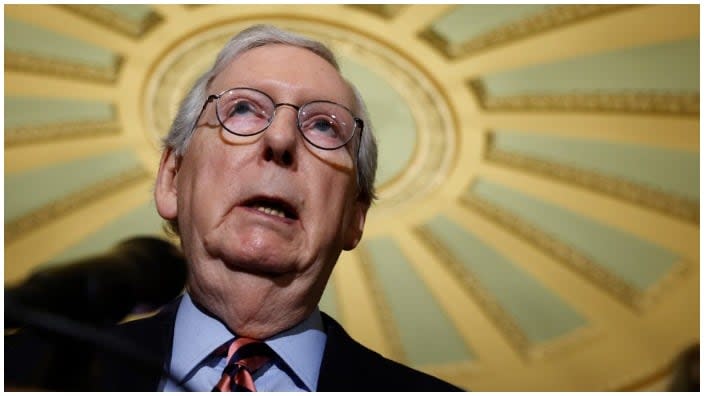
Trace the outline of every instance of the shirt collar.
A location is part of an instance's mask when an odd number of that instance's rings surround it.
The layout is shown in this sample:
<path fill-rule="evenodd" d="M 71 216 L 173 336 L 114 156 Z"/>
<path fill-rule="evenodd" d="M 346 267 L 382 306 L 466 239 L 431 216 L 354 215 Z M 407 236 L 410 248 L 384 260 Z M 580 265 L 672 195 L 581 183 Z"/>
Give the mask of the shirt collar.
<path fill-rule="evenodd" d="M 236 336 L 220 321 L 206 314 L 194 304 L 189 295 L 185 292 L 178 309 L 175 325 L 171 364 L 171 370 L 175 378 L 183 379 L 219 346 Z M 268 338 L 265 342 L 307 387 L 312 391 L 316 389 L 326 341 L 326 337 L 320 312 L 317 307 L 310 316 L 292 328 Z"/>
<path fill-rule="evenodd" d="M 283 360 L 307 387 L 309 391 L 315 391 L 317 386 L 318 378 L 326 342 L 326 337 L 320 312 L 316 306 L 313 313 L 302 322 L 290 329 L 273 336 L 264 342 Z"/>

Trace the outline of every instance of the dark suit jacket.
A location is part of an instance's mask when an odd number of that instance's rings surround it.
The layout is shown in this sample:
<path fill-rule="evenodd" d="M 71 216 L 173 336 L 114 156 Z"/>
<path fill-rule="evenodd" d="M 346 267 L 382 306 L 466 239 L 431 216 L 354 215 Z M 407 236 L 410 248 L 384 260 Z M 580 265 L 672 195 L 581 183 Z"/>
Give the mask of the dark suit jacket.
<path fill-rule="evenodd" d="M 112 327 L 109 331 L 110 335 L 129 341 L 136 346 L 135 352 L 154 357 L 151 364 L 122 356 L 118 353 L 95 347 L 88 343 L 67 341 L 66 338 L 38 331 L 23 331 L 17 334 L 5 337 L 5 378 L 6 390 L 15 389 L 132 391 L 157 391 L 162 375 L 161 367 L 170 360 L 170 356 L 177 303 L 172 303 L 152 317 Z M 337 322 L 324 313 L 323 320 L 327 335 L 327 339 L 318 382 L 317 391 L 461 391 L 461 389 L 433 377 L 387 359 L 354 341 Z M 120 350 L 129 352 L 130 344 Z"/>

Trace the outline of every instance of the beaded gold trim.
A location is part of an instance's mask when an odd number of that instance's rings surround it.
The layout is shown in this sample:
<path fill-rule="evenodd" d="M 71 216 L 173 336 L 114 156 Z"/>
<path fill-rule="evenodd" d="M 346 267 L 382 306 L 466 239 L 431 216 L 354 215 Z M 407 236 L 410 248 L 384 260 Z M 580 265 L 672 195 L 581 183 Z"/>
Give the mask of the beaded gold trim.
<path fill-rule="evenodd" d="M 633 5 L 563 5 L 550 7 L 543 11 L 514 22 L 510 22 L 487 32 L 460 43 L 451 42 L 434 30 L 432 26 L 421 32 L 419 36 L 434 47 L 448 59 L 458 59 L 486 49 L 504 44 L 569 24 L 621 10 L 628 7 L 633 7 Z"/>
<path fill-rule="evenodd" d="M 630 92 L 614 93 L 598 92 L 546 95 L 540 94 L 493 97 L 489 96 L 483 82 L 479 80 L 472 80 L 467 83 L 483 109 L 491 111 L 537 111 L 542 110 L 579 112 L 577 111 L 600 112 L 616 112 L 694 116 L 699 115 L 699 93 L 684 93 Z"/>
<path fill-rule="evenodd" d="M 482 285 L 479 279 L 459 261 L 442 242 L 436 238 L 430 229 L 425 226 L 419 226 L 413 230 L 414 235 L 431 251 L 456 279 L 460 280 L 462 286 L 503 333 L 517 352 L 525 358 L 528 354 L 531 343 L 523 331 L 513 319 L 501 306 L 491 294 Z"/>
<path fill-rule="evenodd" d="M 380 321 L 386 342 L 389 343 L 393 360 L 408 363 L 406 353 L 401 341 L 400 333 L 390 306 L 384 292 L 384 290 L 375 273 L 373 267 L 373 260 L 366 247 L 362 245 L 355 249 L 358 255 L 363 276 L 372 293 L 372 300 L 376 310 L 379 314 Z"/>
<path fill-rule="evenodd" d="M 108 121 L 70 122 L 33 126 L 26 126 L 10 128 L 6 129 L 4 139 L 5 147 L 11 147 L 30 144 L 52 142 L 58 139 L 72 139 L 90 137 L 94 137 L 119 134 L 121 127 L 117 120 L 110 120 Z"/>
<path fill-rule="evenodd" d="M 363 10 L 376 15 L 384 19 L 391 19 L 397 15 L 402 9 L 409 5 L 397 4 L 353 4 L 348 6 Z"/>
<path fill-rule="evenodd" d="M 647 186 L 613 176 L 608 176 L 600 173 L 525 155 L 501 150 L 494 146 L 493 134 L 489 134 L 485 156 L 487 161 L 512 167 L 540 174 L 623 199 L 696 224 L 699 224 L 699 203 L 686 198 L 674 195 L 652 187 Z"/>
<path fill-rule="evenodd" d="M 130 20 L 122 15 L 109 9 L 99 5 L 67 4 L 59 5 L 59 6 L 102 25 L 134 38 L 139 38 L 160 23 L 163 19 L 156 12 L 150 11 L 145 18 L 139 21 Z"/>
<path fill-rule="evenodd" d="M 5 50 L 5 70 L 15 70 L 23 72 L 42 73 L 64 77 L 68 77 L 86 80 L 93 80 L 101 82 L 113 82 L 117 79 L 122 61 L 122 57 L 116 57 L 114 62 L 110 67 L 104 68 L 75 63 L 28 54 L 9 50 Z"/>
<path fill-rule="evenodd" d="M 137 166 L 111 178 L 92 185 L 82 190 L 68 195 L 5 224 L 5 243 L 11 243 L 33 230 L 49 223 L 58 217 L 62 217 L 90 203 L 111 195 L 117 192 L 151 177 L 150 173 L 141 166 Z"/>
<path fill-rule="evenodd" d="M 515 215 L 494 205 L 470 192 L 460 197 L 460 203 L 467 208 L 477 212 L 504 227 L 535 246 L 551 255 L 588 280 L 598 286 L 624 304 L 641 312 L 645 308 L 645 304 L 652 299 L 644 298 L 644 294 L 630 285 L 583 253 L 552 236 L 546 233 Z"/>

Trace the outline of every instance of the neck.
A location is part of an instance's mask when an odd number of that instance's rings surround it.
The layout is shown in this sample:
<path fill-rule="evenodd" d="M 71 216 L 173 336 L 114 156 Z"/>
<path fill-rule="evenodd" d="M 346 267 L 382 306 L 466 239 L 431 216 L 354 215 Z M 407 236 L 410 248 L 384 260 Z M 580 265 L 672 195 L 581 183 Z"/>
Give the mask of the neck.
<path fill-rule="evenodd" d="M 262 340 L 284 331 L 296 325 L 306 319 L 314 311 L 317 301 L 303 303 L 297 295 L 287 288 L 280 288 L 264 279 L 252 279 L 244 273 L 237 283 L 229 283 L 227 287 L 216 288 L 210 287 L 204 290 L 194 282 L 189 282 L 187 287 L 193 302 L 203 310 L 222 322 L 236 335 Z M 229 285 L 238 284 L 236 288 Z"/>

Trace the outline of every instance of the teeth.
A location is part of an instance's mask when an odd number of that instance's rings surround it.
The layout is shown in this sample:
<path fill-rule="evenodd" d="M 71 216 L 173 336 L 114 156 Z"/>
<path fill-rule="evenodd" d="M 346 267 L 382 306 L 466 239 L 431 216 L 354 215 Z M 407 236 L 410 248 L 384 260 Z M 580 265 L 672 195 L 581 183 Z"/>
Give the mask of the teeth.
<path fill-rule="evenodd" d="M 269 215 L 272 215 L 284 218 L 286 217 L 284 213 L 284 212 L 281 211 L 277 209 L 260 206 L 256 208 L 259 211 Z"/>

